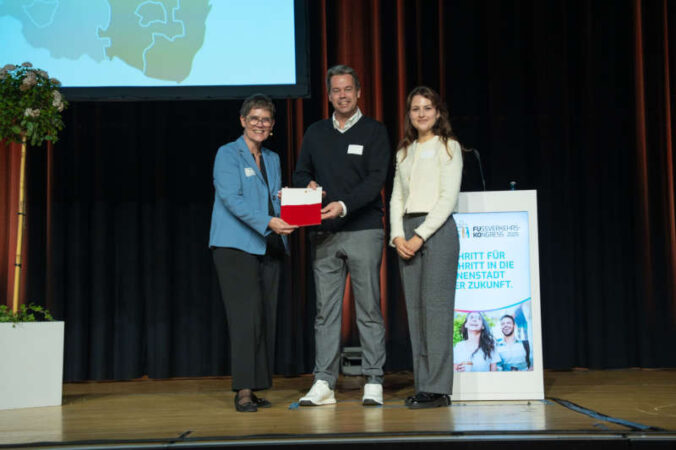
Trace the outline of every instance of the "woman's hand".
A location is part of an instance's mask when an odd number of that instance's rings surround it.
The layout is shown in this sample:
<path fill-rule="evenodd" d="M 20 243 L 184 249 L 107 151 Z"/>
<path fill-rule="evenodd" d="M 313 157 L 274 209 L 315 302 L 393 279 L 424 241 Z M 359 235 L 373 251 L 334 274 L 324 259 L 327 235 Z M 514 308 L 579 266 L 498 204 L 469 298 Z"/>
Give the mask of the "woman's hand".
<path fill-rule="evenodd" d="M 271 230 L 277 234 L 284 235 L 288 235 L 292 233 L 298 226 L 294 225 L 290 225 L 286 222 L 280 218 L 274 217 L 270 219 L 268 226 Z"/>
<path fill-rule="evenodd" d="M 396 237 L 393 241 L 398 254 L 403 260 L 408 260 L 414 256 L 415 252 L 409 249 L 407 242 L 404 238 L 400 237 Z"/>
<path fill-rule="evenodd" d="M 409 239 L 406 243 L 407 248 L 415 254 L 421 248 L 424 243 L 423 239 L 417 235 L 415 235 Z"/>
<path fill-rule="evenodd" d="M 455 364 L 454 363 L 454 368 L 456 372 L 467 372 L 471 371 L 472 363 L 471 361 L 466 361 Z"/>

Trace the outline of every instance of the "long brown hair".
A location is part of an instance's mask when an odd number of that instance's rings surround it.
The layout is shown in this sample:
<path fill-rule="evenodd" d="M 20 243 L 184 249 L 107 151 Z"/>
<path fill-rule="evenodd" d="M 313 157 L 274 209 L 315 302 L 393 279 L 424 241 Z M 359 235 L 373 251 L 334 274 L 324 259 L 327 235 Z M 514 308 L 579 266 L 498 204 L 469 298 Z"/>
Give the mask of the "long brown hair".
<path fill-rule="evenodd" d="M 402 158 L 406 158 L 406 150 L 409 145 L 416 140 L 418 136 L 418 132 L 413 126 L 410 119 L 410 110 L 412 101 L 415 96 L 421 96 L 430 100 L 433 106 L 439 113 L 439 117 L 432 128 L 433 134 L 439 137 L 446 146 L 449 139 L 456 139 L 450 123 L 448 109 L 438 93 L 432 89 L 426 86 L 418 86 L 411 91 L 408 96 L 406 101 L 405 126 L 404 136 L 398 145 L 397 150 L 403 149 L 404 153 Z"/>
<path fill-rule="evenodd" d="M 480 333 L 479 346 L 474 351 L 471 356 L 478 352 L 479 348 L 483 351 L 485 360 L 488 360 L 495 348 L 495 340 L 490 330 L 490 326 L 483 314 L 477 311 L 469 311 L 467 314 L 461 328 L 461 333 L 464 340 L 468 340 L 468 333 L 466 325 L 471 314 L 478 314 L 482 322 L 482 328 Z"/>

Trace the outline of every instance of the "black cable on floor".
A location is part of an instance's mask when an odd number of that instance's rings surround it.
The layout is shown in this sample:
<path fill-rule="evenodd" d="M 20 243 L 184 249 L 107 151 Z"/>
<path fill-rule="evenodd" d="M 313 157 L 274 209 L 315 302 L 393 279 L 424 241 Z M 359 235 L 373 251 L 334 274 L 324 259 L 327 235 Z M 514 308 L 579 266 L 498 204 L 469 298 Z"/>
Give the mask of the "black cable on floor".
<path fill-rule="evenodd" d="M 601 413 L 581 406 L 569 401 L 547 396 L 547 399 L 574 411 L 596 419 L 613 423 L 627 427 L 634 431 L 667 431 L 667 430 L 657 427 L 650 426 L 613 417 Z"/>

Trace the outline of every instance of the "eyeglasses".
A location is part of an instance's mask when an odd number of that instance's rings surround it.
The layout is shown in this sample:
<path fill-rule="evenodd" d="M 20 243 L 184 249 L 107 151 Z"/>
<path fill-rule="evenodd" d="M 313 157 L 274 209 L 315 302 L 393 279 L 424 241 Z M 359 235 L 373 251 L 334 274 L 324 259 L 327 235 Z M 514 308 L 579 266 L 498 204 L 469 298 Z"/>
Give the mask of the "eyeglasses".
<path fill-rule="evenodd" d="M 261 125 L 265 127 L 267 127 L 271 126 L 272 122 L 272 118 L 268 117 L 248 116 L 246 119 L 248 124 L 251 125 Z"/>

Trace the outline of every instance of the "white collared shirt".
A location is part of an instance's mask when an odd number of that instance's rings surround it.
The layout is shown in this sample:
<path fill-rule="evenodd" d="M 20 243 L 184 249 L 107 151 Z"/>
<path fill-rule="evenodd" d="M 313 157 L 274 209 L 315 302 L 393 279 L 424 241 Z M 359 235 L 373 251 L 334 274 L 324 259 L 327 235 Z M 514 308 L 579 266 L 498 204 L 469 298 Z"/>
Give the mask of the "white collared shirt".
<path fill-rule="evenodd" d="M 334 112 L 332 116 L 332 121 L 334 129 L 335 129 L 341 133 L 344 133 L 359 121 L 363 114 L 361 112 L 359 108 L 357 108 L 356 112 L 346 121 L 344 126 L 341 130 L 339 122 L 336 118 L 336 113 Z"/>
<path fill-rule="evenodd" d="M 436 136 L 423 143 L 414 142 L 407 147 L 405 159 L 403 150 L 398 151 L 396 157 L 397 162 L 390 204 L 390 222 L 391 230 L 390 245 L 396 237 L 405 237 L 403 226 L 403 215 L 409 213 L 428 213 L 422 224 L 415 229 L 415 233 L 425 241 L 444 224 L 455 208 L 460 188 L 463 166 L 461 148 L 457 141 L 449 138 L 446 147 L 440 137 Z"/>
<path fill-rule="evenodd" d="M 359 121 L 363 114 L 361 112 L 359 108 L 357 108 L 356 112 L 346 121 L 343 128 L 341 130 L 339 122 L 336 118 L 335 110 L 332 116 L 332 121 L 334 129 L 335 129 L 341 133 L 344 133 L 348 130 L 355 124 Z M 343 209 L 343 211 L 340 217 L 345 217 L 347 213 L 347 209 L 345 204 L 343 201 L 339 201 Z"/>

